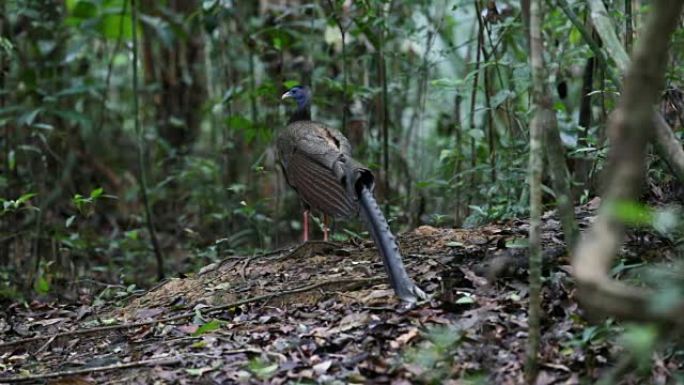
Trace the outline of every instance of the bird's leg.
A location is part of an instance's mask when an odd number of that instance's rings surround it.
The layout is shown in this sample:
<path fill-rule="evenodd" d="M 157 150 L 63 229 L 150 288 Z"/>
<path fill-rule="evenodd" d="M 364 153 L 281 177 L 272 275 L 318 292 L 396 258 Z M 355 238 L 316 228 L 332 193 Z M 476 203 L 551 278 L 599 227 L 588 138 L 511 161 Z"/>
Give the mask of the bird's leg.
<path fill-rule="evenodd" d="M 328 235 L 329 231 L 328 224 L 328 216 L 327 214 L 323 214 L 323 239 L 324 241 L 328 241 Z"/>
<path fill-rule="evenodd" d="M 309 210 L 304 210 L 303 215 L 303 242 L 308 242 L 308 235 L 309 231 L 308 226 L 308 222 Z"/>

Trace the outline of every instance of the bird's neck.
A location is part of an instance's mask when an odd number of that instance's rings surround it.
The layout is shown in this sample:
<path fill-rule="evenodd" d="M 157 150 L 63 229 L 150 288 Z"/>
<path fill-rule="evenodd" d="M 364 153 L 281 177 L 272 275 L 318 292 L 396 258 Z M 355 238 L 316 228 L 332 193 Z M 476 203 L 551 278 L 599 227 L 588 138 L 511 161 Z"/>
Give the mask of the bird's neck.
<path fill-rule="evenodd" d="M 288 123 L 291 123 L 299 121 L 310 121 L 311 119 L 310 105 L 307 101 L 307 103 L 303 103 L 297 106 L 296 110 L 294 111 L 289 120 Z"/>

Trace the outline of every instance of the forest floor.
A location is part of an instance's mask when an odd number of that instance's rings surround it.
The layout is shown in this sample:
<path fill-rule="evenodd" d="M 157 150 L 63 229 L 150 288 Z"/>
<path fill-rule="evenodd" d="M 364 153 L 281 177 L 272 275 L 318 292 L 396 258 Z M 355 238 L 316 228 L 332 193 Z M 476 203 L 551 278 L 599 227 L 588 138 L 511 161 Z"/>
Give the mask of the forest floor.
<path fill-rule="evenodd" d="M 102 384 L 347 383 L 523 384 L 528 302 L 526 251 L 527 221 L 515 220 L 474 229 L 452 229 L 423 226 L 398 237 L 407 268 L 421 288 L 433 298 L 408 310 L 400 305 L 386 283 L 383 267 L 372 244 L 314 242 L 264 255 L 234 256 L 204 268 L 195 275 L 170 280 L 137 297 L 105 302 L 86 297 L 81 304 L 33 302 L 28 305 L 15 304 L 5 309 L 5 317 L 0 319 L 0 383 Z M 614 340 L 620 328 L 610 321 L 586 322 L 575 300 L 570 263 L 560 236 L 560 224 L 551 212 L 544 215 L 543 234 L 545 274 L 540 384 L 578 384 L 597 379 L 616 365 L 624 351 Z M 683 357 L 655 353 L 650 372 L 625 376 L 624 383 L 670 383 L 672 375 L 684 371 Z M 644 258 L 643 252 L 661 255 L 671 246 L 656 237 L 631 234 L 624 252 L 625 258 Z M 576 210 L 582 228 L 592 221 L 596 201 Z"/>

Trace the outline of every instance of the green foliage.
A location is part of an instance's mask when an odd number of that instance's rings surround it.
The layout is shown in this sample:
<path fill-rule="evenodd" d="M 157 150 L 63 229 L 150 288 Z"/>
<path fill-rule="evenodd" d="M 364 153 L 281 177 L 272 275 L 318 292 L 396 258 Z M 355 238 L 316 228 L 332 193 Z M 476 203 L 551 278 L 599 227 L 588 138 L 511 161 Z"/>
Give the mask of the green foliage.
<path fill-rule="evenodd" d="M 195 336 L 199 336 L 217 330 L 221 327 L 222 323 L 220 320 L 218 320 L 214 319 L 201 325 L 192 335 Z"/>
<path fill-rule="evenodd" d="M 118 39 L 122 38 L 129 39 L 132 37 L 132 21 L 130 11 L 127 0 L 66 0 L 66 7 L 69 15 L 63 20 L 66 25 L 80 28 L 86 33 L 97 33 L 101 36 L 108 39 Z"/>
<path fill-rule="evenodd" d="M 275 374 L 278 369 L 278 364 L 265 360 L 261 358 L 257 357 L 250 360 L 247 369 L 258 378 L 261 380 L 267 380 Z"/>
<path fill-rule="evenodd" d="M 91 216 L 94 210 L 94 205 L 97 200 L 101 197 L 104 191 L 101 187 L 91 191 L 88 197 L 85 197 L 80 194 L 75 194 L 72 200 L 73 205 L 74 205 L 80 214 L 86 217 Z"/>
<path fill-rule="evenodd" d="M 151 211 L 172 271 L 191 270 L 233 254 L 249 254 L 297 241 L 301 228 L 300 204 L 279 175 L 272 144 L 290 109 L 279 101 L 284 90 L 298 83 L 314 88 L 314 117 L 342 130 L 352 141 L 355 156 L 376 171 L 379 198 L 388 204 L 393 229 L 400 231 L 425 223 L 441 226 L 469 226 L 527 215 L 527 129 L 531 115 L 529 104 L 530 74 L 525 31 L 517 4 L 512 6 L 512 15 L 484 25 L 483 45 L 477 53 L 478 25 L 473 1 L 430 2 L 422 0 L 390 3 L 375 1 L 289 4 L 284 8 L 254 2 L 216 1 L 139 2 L 139 25 L 133 26 L 129 0 L 67 0 L 58 6 L 43 0 L 3 2 L 3 21 L 11 28 L 0 37 L 0 133 L 0 193 L 4 225 L 0 230 L 10 250 L 27 250 L 28 255 L 0 255 L 1 269 L 11 281 L 7 288 L 33 294 L 35 287 L 23 277 L 42 277 L 36 269 L 41 263 L 54 262 L 44 276 L 51 292 L 81 274 L 125 286 L 150 284 L 154 262 L 142 207 L 132 105 L 131 51 L 133 27 L 140 38 L 140 120 L 144 127 L 145 161 L 149 177 Z M 567 84 L 567 96 L 552 95 L 556 114 L 572 162 L 589 161 L 591 180 L 601 171 L 606 152 L 604 115 L 615 106 L 616 91 L 596 80 L 591 88 L 593 120 L 588 128 L 578 125 L 578 112 L 583 95 L 581 73 L 591 53 L 560 9 L 549 9 L 544 28 L 549 58 L 551 82 Z M 679 243 L 677 210 L 620 207 L 617 215 L 629 223 L 654 228 Z M 336 222 L 334 240 L 365 236 L 356 222 Z M 650 178 L 667 181 L 664 165 L 654 162 Z M 596 186 L 588 183 L 580 194 L 584 203 L 596 195 Z M 388 148 L 384 148 L 382 110 L 387 103 Z M 674 65 L 667 77 L 676 85 L 684 67 Z M 553 204 L 553 190 L 546 188 L 545 203 Z M 679 30 L 672 43 L 681 46 L 684 36 Z M 387 74 L 384 84 L 379 71 L 382 58 Z M 389 159 L 388 176 L 383 173 L 385 150 Z M 581 15 L 586 5 L 576 1 L 573 8 Z M 637 271 L 628 260 L 623 272 Z M 681 52 L 673 49 L 673 60 L 680 60 Z"/>
<path fill-rule="evenodd" d="M 620 201 L 616 202 L 609 202 L 606 207 L 617 219 L 630 226 L 652 228 L 665 236 L 675 236 L 677 232 L 681 233 L 681 208 L 673 206 L 658 208 L 653 208 L 639 202 L 627 201 Z"/>
<path fill-rule="evenodd" d="M 408 349 L 403 358 L 405 364 L 415 366 L 419 372 L 419 382 L 429 384 L 441 384 L 445 378 L 451 378 L 452 365 L 455 359 L 454 352 L 459 345 L 463 336 L 463 332 L 450 327 L 433 327 L 426 332 L 426 340 L 418 346 Z"/>
<path fill-rule="evenodd" d="M 26 193 L 14 200 L 7 200 L 0 198 L 0 202 L 2 203 L 2 214 L 15 211 L 26 208 L 26 204 L 30 201 L 30 199 L 36 196 L 36 193 Z"/>
<path fill-rule="evenodd" d="M 627 349 L 634 357 L 636 361 L 638 371 L 643 374 L 650 372 L 652 354 L 655 348 L 659 333 L 656 326 L 652 325 L 631 325 L 633 326 L 628 326 L 622 336 L 622 340 L 624 345 Z"/>

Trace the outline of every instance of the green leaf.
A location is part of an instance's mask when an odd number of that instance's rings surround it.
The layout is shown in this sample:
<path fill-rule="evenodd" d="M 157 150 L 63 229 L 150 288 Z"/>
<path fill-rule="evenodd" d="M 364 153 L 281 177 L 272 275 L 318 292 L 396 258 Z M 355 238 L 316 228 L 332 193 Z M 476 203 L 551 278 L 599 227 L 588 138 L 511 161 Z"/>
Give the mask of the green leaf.
<path fill-rule="evenodd" d="M 252 129 L 253 126 L 250 120 L 240 115 L 236 115 L 230 117 L 227 121 L 228 127 L 234 130 L 245 130 Z"/>
<path fill-rule="evenodd" d="M 37 279 L 34 285 L 34 288 L 37 293 L 41 294 L 45 294 L 49 292 L 50 290 L 50 285 L 46 278 L 42 275 L 37 278 Z"/>
<path fill-rule="evenodd" d="M 140 15 L 140 19 L 143 24 L 148 26 L 152 28 L 156 34 L 155 40 L 159 40 L 163 45 L 163 46 L 168 48 L 172 48 L 176 37 L 174 30 L 170 23 L 160 17 L 156 17 L 142 14 L 144 15 Z"/>
<path fill-rule="evenodd" d="M 468 135 L 474 139 L 476 140 L 480 140 L 484 138 L 485 136 L 485 134 L 483 130 L 479 129 L 470 129 L 472 130 L 468 130 Z"/>
<path fill-rule="evenodd" d="M 204 324 L 197 329 L 192 335 L 193 336 L 199 336 L 206 333 L 217 330 L 221 327 L 221 321 L 214 319 Z"/>
<path fill-rule="evenodd" d="M 250 361 L 248 365 L 249 370 L 257 376 L 263 380 L 265 380 L 273 376 L 273 374 L 277 371 L 278 367 L 278 363 L 271 363 L 265 360 L 257 358 Z"/>
<path fill-rule="evenodd" d="M 19 205 L 24 203 L 31 199 L 32 198 L 38 194 L 34 193 L 26 193 L 22 195 L 15 201 L 19 204 Z"/>
<path fill-rule="evenodd" d="M 634 226 L 648 226 L 654 221 L 654 211 L 647 206 L 638 202 L 630 201 L 618 201 L 609 203 L 607 207 L 614 216 L 626 224 Z"/>
<path fill-rule="evenodd" d="M 658 331 L 655 325 L 639 325 L 637 326 L 628 326 L 622 338 L 624 344 L 634 355 L 640 367 L 649 366 L 651 358 L 658 336 Z"/>
<path fill-rule="evenodd" d="M 20 126 L 26 125 L 27 126 L 31 126 L 37 117 L 39 113 L 43 112 L 43 108 L 39 108 L 32 110 L 25 113 L 20 116 L 17 120 L 17 124 Z"/>
<path fill-rule="evenodd" d="M 274 37 L 273 40 L 273 45 L 276 50 L 281 50 L 283 46 L 283 43 L 281 38 L 279 37 Z"/>
<path fill-rule="evenodd" d="M 471 304 L 475 303 L 475 301 L 472 295 L 463 295 L 454 303 L 459 304 Z"/>
<path fill-rule="evenodd" d="M 456 78 L 441 78 L 439 79 L 435 79 L 430 82 L 431 87 L 445 89 L 455 89 L 464 83 L 462 79 Z"/>
<path fill-rule="evenodd" d="M 99 30 L 104 37 L 111 39 L 118 39 L 120 35 L 126 39 L 132 39 L 132 22 L 130 14 L 113 13 L 111 14 L 107 14 L 103 16 L 99 26 Z"/>
<path fill-rule="evenodd" d="M 67 228 L 71 226 L 76 218 L 75 214 L 66 219 L 65 225 Z"/>
<path fill-rule="evenodd" d="M 455 150 L 451 149 L 443 149 L 440 154 L 439 161 L 442 162 L 446 159 L 447 159 L 455 155 Z"/>
<path fill-rule="evenodd" d="M 95 199 L 96 199 L 102 195 L 103 193 L 103 188 L 101 187 L 91 191 L 90 196 L 90 198 Z"/>
<path fill-rule="evenodd" d="M 206 341 L 197 341 L 190 346 L 192 350 L 193 349 L 197 349 L 195 350 L 203 349 L 208 346 Z"/>
<path fill-rule="evenodd" d="M 502 90 L 500 91 L 491 98 L 491 106 L 492 108 L 496 108 L 503 104 L 507 99 L 515 97 L 515 93 L 511 91 L 506 89 L 507 90 Z"/>
<path fill-rule="evenodd" d="M 91 118 L 87 115 L 78 112 L 73 110 L 52 110 L 49 112 L 63 119 L 67 120 L 72 121 L 81 125 L 82 127 L 89 128 L 92 126 L 92 122 Z"/>
<path fill-rule="evenodd" d="M 300 82 L 295 80 L 288 80 L 283 83 L 286 89 L 289 89 L 300 84 Z"/>
<path fill-rule="evenodd" d="M 97 6 L 90 1 L 80 0 L 74 5 L 72 4 L 72 8 L 69 10 L 71 18 L 72 17 L 80 19 L 87 19 L 94 18 L 97 14 Z M 68 1 L 67 8 L 69 7 Z M 74 3 L 73 1 L 70 3 Z"/>
<path fill-rule="evenodd" d="M 67 11 L 71 13 L 75 8 L 79 2 L 79 0 L 66 0 L 65 3 L 65 4 Z"/>
<path fill-rule="evenodd" d="M 214 370 L 212 367 L 204 367 L 202 368 L 186 368 L 185 370 L 188 374 L 199 377 L 203 375 L 205 373 Z"/>

